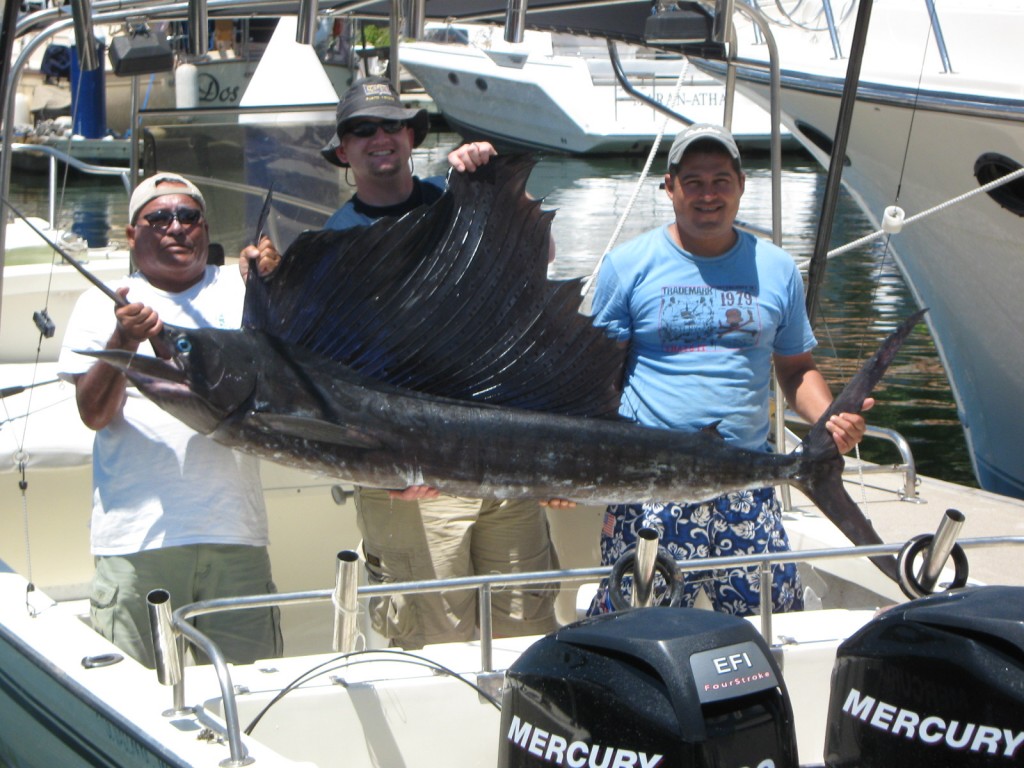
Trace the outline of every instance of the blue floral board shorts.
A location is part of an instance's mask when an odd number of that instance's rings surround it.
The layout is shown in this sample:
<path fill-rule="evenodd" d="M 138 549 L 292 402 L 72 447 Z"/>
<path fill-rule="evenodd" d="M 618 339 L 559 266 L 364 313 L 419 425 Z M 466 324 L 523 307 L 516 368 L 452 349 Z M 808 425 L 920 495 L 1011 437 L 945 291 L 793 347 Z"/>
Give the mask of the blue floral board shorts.
<path fill-rule="evenodd" d="M 729 493 L 706 502 L 687 504 L 668 502 L 611 505 L 606 509 L 600 543 L 603 565 L 609 565 L 636 548 L 637 531 L 646 528 L 657 530 L 660 538 L 659 544 L 674 560 L 692 560 L 710 557 L 786 551 L 790 549 L 774 487 Z M 716 610 L 741 616 L 757 613 L 760 605 L 760 580 L 758 566 L 737 566 L 723 570 L 694 571 L 686 574 L 682 605 L 692 607 L 701 589 L 705 592 Z M 772 566 L 772 609 L 780 612 L 804 609 L 803 592 L 795 563 Z M 588 612 L 592 615 L 614 611 L 608 592 L 607 581 L 603 581 Z M 631 576 L 623 575 L 621 587 L 628 602 L 631 591 Z M 666 592 L 665 581 L 657 573 L 655 583 L 655 596 Z"/>

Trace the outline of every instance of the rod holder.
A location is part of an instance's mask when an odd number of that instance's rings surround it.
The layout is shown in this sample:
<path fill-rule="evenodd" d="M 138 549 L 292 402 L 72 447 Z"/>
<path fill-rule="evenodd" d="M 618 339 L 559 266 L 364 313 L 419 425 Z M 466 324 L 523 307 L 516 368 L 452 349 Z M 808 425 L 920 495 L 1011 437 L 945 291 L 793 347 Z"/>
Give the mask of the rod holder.
<path fill-rule="evenodd" d="M 637 534 L 636 557 L 632 585 L 632 602 L 634 607 L 649 607 L 652 603 L 655 565 L 657 560 L 659 535 L 655 529 L 643 528 Z"/>
<path fill-rule="evenodd" d="M 759 567 L 760 601 L 759 610 L 762 637 L 771 645 L 773 632 L 772 625 L 773 605 L 772 580 L 772 571 L 771 564 L 766 561 L 762 561 Z"/>
<path fill-rule="evenodd" d="M 481 656 L 481 672 L 493 672 L 493 651 L 492 592 L 490 584 L 482 584 L 479 591 L 479 621 Z"/>
<path fill-rule="evenodd" d="M 504 36 L 505 41 L 511 43 L 522 43 L 524 38 L 525 25 L 527 8 L 527 0 L 508 0 Z"/>
<path fill-rule="evenodd" d="M 934 590 L 942 570 L 952 551 L 965 520 L 964 514 L 955 509 L 948 509 L 945 513 L 930 544 L 922 555 L 922 562 L 918 576 L 920 585 L 926 593 L 930 593 Z"/>
<path fill-rule="evenodd" d="M 158 681 L 164 685 L 176 685 L 181 682 L 183 675 L 182 661 L 172 627 L 172 612 L 169 591 L 162 589 L 154 589 L 147 594 L 147 602 L 153 641 Z"/>
<path fill-rule="evenodd" d="M 100 64 L 92 23 L 91 10 L 89 0 L 71 0 L 71 7 L 75 42 L 77 47 L 79 64 L 82 71 L 93 71 L 99 68 Z"/>
<path fill-rule="evenodd" d="M 353 651 L 356 644 L 358 607 L 357 601 L 358 579 L 358 553 L 352 550 L 343 550 L 337 553 L 336 582 L 332 600 L 335 608 L 335 616 L 333 650 L 337 652 L 346 653 Z"/>

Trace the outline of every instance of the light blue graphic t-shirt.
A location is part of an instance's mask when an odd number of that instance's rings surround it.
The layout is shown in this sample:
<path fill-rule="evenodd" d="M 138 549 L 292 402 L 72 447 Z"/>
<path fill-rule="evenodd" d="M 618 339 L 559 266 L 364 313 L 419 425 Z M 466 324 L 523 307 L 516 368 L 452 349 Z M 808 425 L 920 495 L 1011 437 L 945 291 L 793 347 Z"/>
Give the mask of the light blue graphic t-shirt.
<path fill-rule="evenodd" d="M 765 450 L 768 433 L 771 354 L 796 355 L 813 349 L 816 343 L 805 313 L 803 284 L 792 257 L 772 243 L 740 231 L 735 246 L 719 257 L 697 257 L 680 248 L 672 239 L 667 226 L 652 230 L 608 253 L 598 275 L 593 304 L 596 325 L 604 327 L 612 338 L 630 343 L 630 355 L 620 413 L 644 425 L 693 431 L 714 425 L 727 441 L 742 448 Z"/>

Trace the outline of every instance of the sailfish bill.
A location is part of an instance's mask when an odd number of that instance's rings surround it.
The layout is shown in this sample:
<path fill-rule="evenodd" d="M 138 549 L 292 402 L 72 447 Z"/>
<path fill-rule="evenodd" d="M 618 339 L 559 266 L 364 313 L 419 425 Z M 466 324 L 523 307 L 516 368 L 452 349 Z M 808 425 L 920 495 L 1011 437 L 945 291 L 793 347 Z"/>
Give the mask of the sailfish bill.
<path fill-rule="evenodd" d="M 702 501 L 728 492 L 789 482 L 800 489 L 857 545 L 883 542 L 842 485 L 843 459 L 824 425 L 834 412 L 857 412 L 924 311 L 909 317 L 865 364 L 792 454 L 768 454 L 729 446 L 718 435 L 646 428 L 616 416 L 626 353 L 579 312 L 579 280 L 552 281 L 545 278 L 551 214 L 524 193 L 532 161 L 523 157 L 499 157 L 473 174 L 455 174 L 442 200 L 397 219 L 385 219 L 354 231 L 305 233 L 287 251 L 277 272 L 267 280 L 250 268 L 242 330 L 165 328 L 164 337 L 173 354 L 169 361 L 118 351 L 87 352 L 122 369 L 143 394 L 192 427 L 222 443 L 282 464 L 323 472 L 363 486 L 397 489 L 425 483 L 447 493 L 478 498 L 563 498 L 587 504 L 655 500 Z M 872 558 L 889 577 L 897 578 L 894 557 Z"/>

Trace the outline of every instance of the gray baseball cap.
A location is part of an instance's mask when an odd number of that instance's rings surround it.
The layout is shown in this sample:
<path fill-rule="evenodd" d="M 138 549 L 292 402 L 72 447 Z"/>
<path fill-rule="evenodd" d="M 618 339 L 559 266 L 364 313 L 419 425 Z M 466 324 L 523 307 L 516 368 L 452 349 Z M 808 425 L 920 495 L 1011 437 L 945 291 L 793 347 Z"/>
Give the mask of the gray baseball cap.
<path fill-rule="evenodd" d="M 698 141 L 709 140 L 717 142 L 723 146 L 735 160 L 740 160 L 740 153 L 732 134 L 722 126 L 704 123 L 691 125 L 677 134 L 670 149 L 668 157 L 668 168 L 670 169 L 681 161 L 688 148 Z"/>

